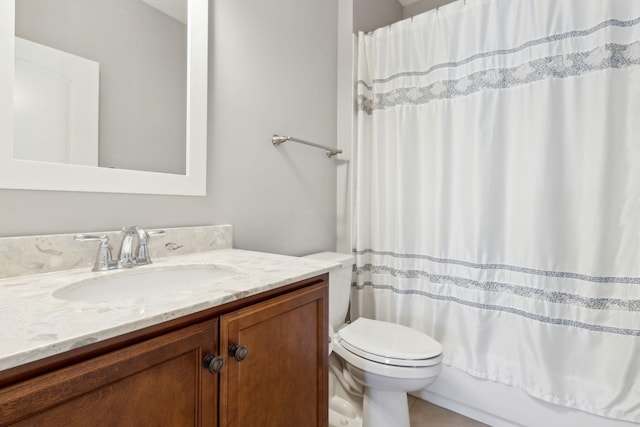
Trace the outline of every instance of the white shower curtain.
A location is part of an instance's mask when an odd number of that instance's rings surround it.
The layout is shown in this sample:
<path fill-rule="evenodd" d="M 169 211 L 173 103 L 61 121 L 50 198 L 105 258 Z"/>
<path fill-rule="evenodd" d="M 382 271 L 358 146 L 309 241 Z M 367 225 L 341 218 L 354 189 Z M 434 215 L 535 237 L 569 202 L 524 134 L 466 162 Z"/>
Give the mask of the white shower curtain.
<path fill-rule="evenodd" d="M 388 320 L 418 328 L 439 340 L 445 348 L 444 363 L 477 376 L 516 386 L 541 399 L 609 417 L 640 422 L 640 0 L 460 0 L 456 3 L 359 37 L 357 94 L 358 126 L 355 148 L 354 251 L 358 262 L 351 315 Z"/>

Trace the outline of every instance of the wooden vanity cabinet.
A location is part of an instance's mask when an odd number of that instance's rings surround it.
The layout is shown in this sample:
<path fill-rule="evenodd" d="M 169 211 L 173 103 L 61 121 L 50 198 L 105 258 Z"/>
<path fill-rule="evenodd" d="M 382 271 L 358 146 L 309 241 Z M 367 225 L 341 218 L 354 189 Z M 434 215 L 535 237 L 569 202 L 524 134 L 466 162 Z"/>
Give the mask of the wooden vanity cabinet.
<path fill-rule="evenodd" d="M 217 353 L 218 320 L 214 319 L 203 323 L 195 325 L 34 378 L 0 390 L 0 424 L 22 426 L 123 426 L 128 425 L 165 426 L 190 426 L 215 425 L 216 411 L 217 379 L 201 368 L 204 354 Z"/>
<path fill-rule="evenodd" d="M 238 427 L 328 426 L 328 375 L 327 370 L 328 358 L 327 337 L 328 321 L 324 295 L 326 288 L 311 287 L 225 315 L 220 317 L 220 349 L 228 349 L 229 355 L 220 376 L 220 426 Z"/>
<path fill-rule="evenodd" d="M 164 332 L 157 326 L 153 327 L 153 336 L 132 344 L 126 338 L 122 347 L 42 374 L 46 361 L 37 370 L 39 374 L 0 388 L 0 426 L 218 426 L 222 427 L 287 426 L 327 426 L 328 353 L 327 342 L 327 276 L 323 275 L 285 288 L 249 298 L 169 322 Z M 225 361 L 219 373 L 211 373 L 203 361 L 208 355 L 220 355 Z M 235 344 L 234 353 L 228 351 Z M 61 364 L 56 356 L 56 367 Z M 93 355 L 96 350 L 86 349 Z"/>

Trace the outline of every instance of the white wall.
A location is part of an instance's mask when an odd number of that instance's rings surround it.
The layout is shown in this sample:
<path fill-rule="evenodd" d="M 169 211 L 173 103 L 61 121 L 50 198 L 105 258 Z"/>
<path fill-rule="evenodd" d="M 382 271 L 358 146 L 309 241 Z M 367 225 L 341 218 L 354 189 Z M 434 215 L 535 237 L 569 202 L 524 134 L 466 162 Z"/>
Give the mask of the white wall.
<path fill-rule="evenodd" d="M 149 227 L 169 227 L 228 223 L 234 225 L 234 247 L 296 255 L 325 250 L 335 250 L 336 161 L 327 159 L 322 150 L 291 143 L 275 148 L 270 143 L 271 134 L 279 132 L 335 146 L 336 132 L 337 0 L 217 0 L 210 3 L 210 53 L 208 167 L 207 197 L 187 197 L 7 190 L 0 190 L 0 236 L 85 232 L 120 228 L 124 225 L 138 224 Z"/>

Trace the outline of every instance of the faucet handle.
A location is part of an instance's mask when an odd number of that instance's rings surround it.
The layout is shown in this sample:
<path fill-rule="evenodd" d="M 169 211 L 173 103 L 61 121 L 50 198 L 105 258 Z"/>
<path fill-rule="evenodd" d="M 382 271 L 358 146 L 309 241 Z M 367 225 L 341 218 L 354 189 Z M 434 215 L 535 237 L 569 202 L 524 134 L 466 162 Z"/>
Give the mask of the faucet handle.
<path fill-rule="evenodd" d="M 140 227 L 138 231 L 139 235 L 139 239 L 136 260 L 136 264 L 139 265 L 151 264 L 152 262 L 150 258 L 148 247 L 148 239 L 151 237 L 165 235 L 165 230 L 161 229 L 149 230 L 145 230 Z"/>
<path fill-rule="evenodd" d="M 167 232 L 163 229 L 156 229 L 154 230 L 147 230 L 147 233 L 150 237 L 163 235 Z"/>
<path fill-rule="evenodd" d="M 77 241 L 99 241 L 101 242 L 94 266 L 92 271 L 105 271 L 110 270 L 116 267 L 116 263 L 112 259 L 111 247 L 109 241 L 109 237 L 105 234 L 100 235 L 84 234 L 78 234 L 73 238 Z"/>
<path fill-rule="evenodd" d="M 77 241 L 96 241 L 98 240 L 102 242 L 102 244 L 110 242 L 109 241 L 109 237 L 105 234 L 100 235 L 84 234 L 78 234 L 73 237 Z"/>

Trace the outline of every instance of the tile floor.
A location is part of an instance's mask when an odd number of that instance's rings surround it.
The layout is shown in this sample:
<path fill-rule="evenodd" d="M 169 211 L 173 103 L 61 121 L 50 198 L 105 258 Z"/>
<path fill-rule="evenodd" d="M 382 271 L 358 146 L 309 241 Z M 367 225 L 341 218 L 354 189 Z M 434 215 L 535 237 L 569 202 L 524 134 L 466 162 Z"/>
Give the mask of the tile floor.
<path fill-rule="evenodd" d="M 410 421 L 411 427 L 482 427 L 487 425 L 443 408 L 437 406 L 425 401 L 409 396 Z"/>

